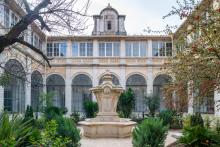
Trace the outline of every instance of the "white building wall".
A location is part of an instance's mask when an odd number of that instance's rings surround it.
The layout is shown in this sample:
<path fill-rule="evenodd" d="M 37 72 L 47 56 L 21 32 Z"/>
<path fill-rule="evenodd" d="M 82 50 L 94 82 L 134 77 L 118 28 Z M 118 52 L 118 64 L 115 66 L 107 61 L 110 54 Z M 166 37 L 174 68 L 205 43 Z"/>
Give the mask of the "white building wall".
<path fill-rule="evenodd" d="M 25 110 L 28 104 L 30 107 L 31 103 L 31 76 L 32 70 L 30 64 L 31 66 L 31 59 L 27 58 L 26 61 L 27 59 L 26 64 L 27 64 L 26 67 L 26 73 L 27 73 L 25 85 L 25 107 L 26 105 Z"/>

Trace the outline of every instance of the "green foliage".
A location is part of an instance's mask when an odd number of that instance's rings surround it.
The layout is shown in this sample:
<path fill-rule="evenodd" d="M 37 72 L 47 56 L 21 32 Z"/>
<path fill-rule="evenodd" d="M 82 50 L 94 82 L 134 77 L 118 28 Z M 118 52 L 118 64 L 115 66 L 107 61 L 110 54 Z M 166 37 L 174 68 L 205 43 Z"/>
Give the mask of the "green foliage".
<path fill-rule="evenodd" d="M 57 130 L 58 134 L 63 137 L 65 138 L 69 138 L 70 140 L 70 142 L 66 145 L 69 146 L 73 147 L 77 147 L 81 144 L 79 142 L 81 138 L 80 137 L 80 133 L 79 128 L 78 130 L 75 124 L 70 118 L 59 117 L 56 119 L 57 125 L 58 123 Z"/>
<path fill-rule="evenodd" d="M 198 126 L 198 125 L 202 127 L 204 127 L 204 122 L 202 117 L 200 113 L 196 113 L 190 116 L 190 126 L 194 127 L 192 126 Z"/>
<path fill-rule="evenodd" d="M 209 147 L 220 146 L 220 136 L 216 132 L 209 129 L 201 126 L 202 125 L 196 125 L 198 126 L 188 127 L 184 128 L 183 131 L 183 136 L 178 140 L 180 144 L 182 144 L 186 146 L 193 147 Z"/>
<path fill-rule="evenodd" d="M 172 110 L 165 110 L 161 111 L 158 115 L 158 116 L 162 121 L 163 119 L 163 125 L 169 125 L 170 128 L 175 129 L 181 129 L 183 125 L 182 118 L 182 114 L 178 114 L 176 111 Z"/>
<path fill-rule="evenodd" d="M 217 118 L 215 125 L 215 130 L 219 135 L 220 133 L 220 120 L 218 119 Z"/>
<path fill-rule="evenodd" d="M 121 94 L 121 97 L 120 95 L 117 107 L 117 110 L 120 115 L 121 116 L 125 118 L 129 118 L 131 116 L 133 108 L 134 108 L 135 104 L 135 98 L 133 90 L 130 87 L 128 90 Z"/>
<path fill-rule="evenodd" d="M 187 115 L 183 117 L 183 127 L 189 127 L 190 125 L 190 121 L 191 115 Z"/>
<path fill-rule="evenodd" d="M 57 129 L 58 125 L 55 120 L 51 120 L 46 123 L 46 126 L 42 133 L 42 139 L 38 141 L 32 140 L 32 143 L 38 146 L 43 146 L 56 147 L 60 146 L 58 147 L 66 147 L 66 144 L 70 142 L 70 139 L 66 137 L 63 137 L 58 134 Z"/>
<path fill-rule="evenodd" d="M 211 126 L 211 121 L 209 116 L 207 115 L 204 119 L 204 125 L 206 128 L 210 128 Z"/>
<path fill-rule="evenodd" d="M 14 147 L 20 146 L 28 140 L 28 139 L 33 133 L 31 125 L 29 121 L 25 122 L 23 122 L 23 120 L 16 115 L 13 115 L 12 118 L 9 118 L 9 115 L 5 112 L 4 112 L 0 114 L 0 146 L 6 147 L 7 146 L 16 146 Z"/>
<path fill-rule="evenodd" d="M 7 73 L 3 73 L 2 75 L 1 73 L 0 80 L 0 86 L 5 86 L 10 82 L 11 76 L 8 74 Z"/>
<path fill-rule="evenodd" d="M 158 115 L 158 116 L 162 121 L 163 119 L 163 125 L 170 125 L 172 123 L 172 119 L 174 114 L 174 111 L 172 110 L 165 110 L 161 111 Z"/>
<path fill-rule="evenodd" d="M 62 112 L 61 112 L 60 108 L 53 106 L 48 106 L 50 107 L 46 107 L 44 113 L 45 119 L 48 120 L 46 121 L 51 120 L 57 117 L 58 116 L 62 116 Z"/>
<path fill-rule="evenodd" d="M 150 119 L 146 119 L 140 124 L 135 128 L 132 134 L 133 135 L 133 139 L 132 141 L 133 147 L 162 147 L 164 146 L 164 142 L 166 138 L 168 130 L 168 127 L 163 125 L 163 121 L 155 118 L 148 118 Z"/>
<path fill-rule="evenodd" d="M 32 106 L 30 106 L 28 105 L 25 112 L 25 116 L 23 121 L 25 122 L 31 120 L 32 123 L 34 123 L 34 118 Z"/>
<path fill-rule="evenodd" d="M 156 111 L 159 109 L 160 105 L 160 97 L 153 95 L 152 95 L 145 97 L 147 107 L 148 106 L 150 113 L 150 115 L 154 117 Z"/>
<path fill-rule="evenodd" d="M 91 100 L 87 99 L 89 100 L 85 100 L 83 103 L 83 107 L 85 111 L 85 114 L 87 118 L 94 118 L 95 117 L 97 112 L 98 112 L 98 106 L 97 102 L 95 102 Z"/>
<path fill-rule="evenodd" d="M 80 120 L 80 113 L 78 112 L 73 112 L 71 115 L 72 120 L 77 124 Z"/>

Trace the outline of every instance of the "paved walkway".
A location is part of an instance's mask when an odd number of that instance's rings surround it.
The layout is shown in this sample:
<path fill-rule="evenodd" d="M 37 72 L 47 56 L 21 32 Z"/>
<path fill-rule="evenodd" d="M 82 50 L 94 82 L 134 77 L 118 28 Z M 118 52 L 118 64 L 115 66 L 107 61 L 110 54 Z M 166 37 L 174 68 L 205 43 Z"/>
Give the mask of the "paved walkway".
<path fill-rule="evenodd" d="M 108 138 L 92 139 L 83 137 L 81 141 L 82 147 L 132 147 L 132 139 L 130 138 L 120 138 L 122 139 L 114 138 Z M 166 146 L 175 142 L 177 140 L 171 135 L 180 135 L 179 131 L 174 131 L 172 130 L 168 132 L 168 134 L 165 145 Z"/>

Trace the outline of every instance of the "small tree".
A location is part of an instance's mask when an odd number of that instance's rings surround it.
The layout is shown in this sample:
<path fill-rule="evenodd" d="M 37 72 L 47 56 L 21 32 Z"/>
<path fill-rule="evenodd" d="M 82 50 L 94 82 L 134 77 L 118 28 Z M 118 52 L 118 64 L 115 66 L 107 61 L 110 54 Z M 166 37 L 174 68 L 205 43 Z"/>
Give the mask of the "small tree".
<path fill-rule="evenodd" d="M 32 106 L 27 105 L 26 111 L 25 114 L 24 121 L 23 119 L 24 122 L 29 121 L 33 122 L 34 117 L 33 112 Z"/>
<path fill-rule="evenodd" d="M 154 117 L 156 111 L 159 109 L 160 105 L 160 100 L 159 96 L 153 95 L 149 95 L 151 96 L 147 96 L 145 97 L 146 103 L 147 107 L 148 106 L 150 113 L 150 115 Z"/>
<path fill-rule="evenodd" d="M 128 90 L 121 94 L 121 96 L 119 98 L 117 109 L 119 110 L 116 110 L 120 113 L 122 113 L 122 116 L 126 118 L 129 118 L 135 105 L 135 98 L 133 90 L 130 87 Z"/>

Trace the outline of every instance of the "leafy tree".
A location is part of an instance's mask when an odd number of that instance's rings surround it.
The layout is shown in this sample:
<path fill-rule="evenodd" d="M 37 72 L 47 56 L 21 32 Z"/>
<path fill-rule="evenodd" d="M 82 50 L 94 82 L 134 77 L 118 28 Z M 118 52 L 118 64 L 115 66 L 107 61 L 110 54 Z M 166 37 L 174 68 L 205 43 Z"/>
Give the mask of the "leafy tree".
<path fill-rule="evenodd" d="M 133 90 L 130 87 L 127 91 L 123 92 L 119 98 L 117 109 L 118 112 L 121 113 L 122 113 L 122 117 L 129 118 L 131 115 L 133 109 L 135 105 L 135 98 Z"/>
<path fill-rule="evenodd" d="M 151 95 L 149 96 L 147 96 L 145 97 L 146 103 L 149 109 L 150 113 L 150 115 L 154 117 L 156 111 L 159 109 L 160 105 L 160 97 L 159 96 Z"/>
<path fill-rule="evenodd" d="M 174 55 L 164 67 L 167 72 L 174 75 L 175 79 L 172 84 L 167 87 L 165 91 L 166 93 L 170 93 L 174 91 L 177 95 L 179 99 L 186 99 L 185 94 L 187 92 L 181 93 L 180 89 L 182 88 L 182 91 L 187 91 L 187 86 L 190 81 L 193 81 L 192 87 L 192 91 L 197 93 L 197 98 L 203 100 L 203 98 L 212 97 L 214 90 L 219 89 L 220 79 L 220 48 L 219 44 L 220 40 L 220 22 L 219 24 L 220 16 L 220 11 L 219 7 L 213 7 L 213 0 L 204 0 L 198 3 L 194 0 L 184 0 L 183 3 L 178 2 L 178 7 L 174 7 L 174 8 L 167 16 L 177 15 L 181 18 L 187 18 L 187 21 L 175 32 L 174 37 L 174 45 L 176 48 Z M 168 97 L 171 99 L 173 97 Z"/>

